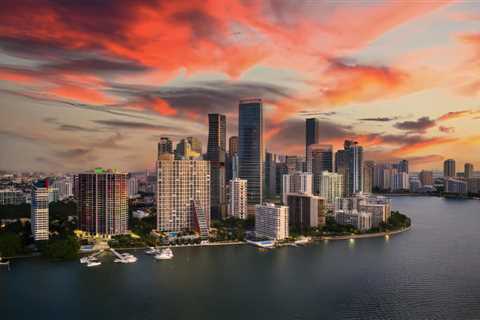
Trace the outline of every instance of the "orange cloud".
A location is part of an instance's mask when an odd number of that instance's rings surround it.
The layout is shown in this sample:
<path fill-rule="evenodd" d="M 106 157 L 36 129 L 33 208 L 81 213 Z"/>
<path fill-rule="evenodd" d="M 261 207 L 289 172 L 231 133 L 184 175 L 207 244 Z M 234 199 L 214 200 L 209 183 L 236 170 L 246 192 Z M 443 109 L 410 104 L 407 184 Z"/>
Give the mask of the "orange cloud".
<path fill-rule="evenodd" d="M 480 110 L 460 110 L 462 111 L 457 111 L 449 112 L 441 116 L 436 120 L 440 121 L 444 121 L 461 118 L 466 117 L 472 117 L 478 115 L 480 115 Z"/>
<path fill-rule="evenodd" d="M 172 116 L 177 114 L 177 111 L 173 108 L 165 101 L 161 99 L 158 98 L 153 101 L 153 110 L 162 115 L 168 116 Z"/>
<path fill-rule="evenodd" d="M 49 90 L 48 93 L 55 96 L 64 98 L 83 102 L 92 104 L 99 105 L 111 104 L 117 101 L 107 96 L 100 91 L 94 89 L 72 85 L 61 85 Z"/>

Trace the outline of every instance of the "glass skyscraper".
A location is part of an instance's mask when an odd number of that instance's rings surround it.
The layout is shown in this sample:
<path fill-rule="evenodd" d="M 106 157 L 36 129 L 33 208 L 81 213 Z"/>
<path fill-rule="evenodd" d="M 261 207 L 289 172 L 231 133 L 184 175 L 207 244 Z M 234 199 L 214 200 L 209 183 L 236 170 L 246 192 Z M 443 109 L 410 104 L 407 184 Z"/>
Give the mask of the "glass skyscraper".
<path fill-rule="evenodd" d="M 226 216 L 226 194 L 225 190 L 226 178 L 225 174 L 226 148 L 226 119 L 225 115 L 219 114 L 208 114 L 209 126 L 209 130 L 207 150 L 207 158 L 210 162 L 211 170 L 211 213 L 213 218 L 220 219 Z"/>
<path fill-rule="evenodd" d="M 248 189 L 248 204 L 250 208 L 249 212 L 254 213 L 254 205 L 258 204 L 262 204 L 263 199 L 264 177 L 264 162 L 265 154 L 263 136 L 263 105 L 261 99 L 247 99 L 245 100 L 240 100 L 239 107 L 239 173 L 239 177 L 248 181 L 247 187 Z"/>

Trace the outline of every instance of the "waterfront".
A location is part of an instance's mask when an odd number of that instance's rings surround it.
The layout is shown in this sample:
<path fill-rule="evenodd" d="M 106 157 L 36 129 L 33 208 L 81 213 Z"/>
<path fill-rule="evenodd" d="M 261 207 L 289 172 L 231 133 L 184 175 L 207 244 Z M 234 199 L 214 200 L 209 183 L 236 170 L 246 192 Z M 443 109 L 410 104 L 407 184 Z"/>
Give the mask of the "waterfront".
<path fill-rule="evenodd" d="M 469 319 L 478 318 L 480 308 L 480 202 L 475 200 L 460 200 L 431 197 L 395 197 L 392 207 L 412 217 L 412 230 L 387 238 L 358 239 L 354 241 L 330 241 L 304 247 L 286 247 L 264 252 L 250 246 L 225 246 L 198 248 L 176 248 L 174 260 L 155 262 L 152 257 L 136 252 L 139 262 L 130 265 L 114 264 L 111 257 L 102 258 L 103 265 L 98 268 L 86 268 L 77 262 L 50 262 L 40 258 L 14 260 L 11 272 L 0 268 L 0 299 L 2 319 L 106 318 L 125 319 L 319 319 L 388 319 Z"/>

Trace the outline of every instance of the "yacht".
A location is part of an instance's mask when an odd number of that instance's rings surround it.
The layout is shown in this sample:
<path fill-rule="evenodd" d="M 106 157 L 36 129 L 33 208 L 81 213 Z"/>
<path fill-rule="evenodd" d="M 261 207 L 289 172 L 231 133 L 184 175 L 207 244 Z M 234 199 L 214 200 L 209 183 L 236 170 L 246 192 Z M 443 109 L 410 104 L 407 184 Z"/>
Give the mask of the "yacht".
<path fill-rule="evenodd" d="M 89 257 L 84 257 L 80 258 L 80 263 L 85 264 L 89 262 Z"/>
<path fill-rule="evenodd" d="M 87 263 L 87 267 L 93 267 L 101 265 L 101 262 L 95 261 L 90 261 Z"/>
<path fill-rule="evenodd" d="M 169 248 L 164 248 L 166 249 L 162 249 L 162 251 L 158 254 L 155 255 L 155 259 L 158 260 L 165 260 L 172 259 L 174 255 L 173 256 L 173 251 Z"/>

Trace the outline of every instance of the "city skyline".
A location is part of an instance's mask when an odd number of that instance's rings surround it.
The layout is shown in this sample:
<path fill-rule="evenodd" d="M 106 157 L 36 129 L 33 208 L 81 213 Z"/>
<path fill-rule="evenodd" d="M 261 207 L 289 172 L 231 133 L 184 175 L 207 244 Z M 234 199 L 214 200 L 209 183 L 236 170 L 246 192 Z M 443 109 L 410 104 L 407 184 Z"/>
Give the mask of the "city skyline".
<path fill-rule="evenodd" d="M 153 167 L 157 156 L 155 147 L 162 137 L 170 137 L 176 144 L 181 138 L 198 137 L 206 150 L 208 130 L 208 113 L 225 114 L 227 119 L 227 139 L 238 134 L 238 104 L 241 99 L 257 97 L 263 100 L 265 150 L 276 154 L 305 155 L 305 118 L 318 118 L 320 144 L 333 144 L 334 151 L 341 149 L 344 140 L 356 140 L 364 147 L 364 160 L 391 161 L 408 160 L 412 171 L 442 170 L 444 159 L 456 159 L 458 172 L 468 163 L 480 168 L 480 136 L 476 127 L 480 120 L 478 52 L 480 44 L 480 10 L 474 2 L 361 2 L 357 4 L 324 2 L 253 1 L 195 2 L 179 5 L 166 2 L 111 2 L 54 4 L 42 1 L 27 5 L 25 1 L 6 1 L 1 14 L 0 39 L 0 140 L 0 170 L 76 171 L 102 166 L 134 171 Z"/>

